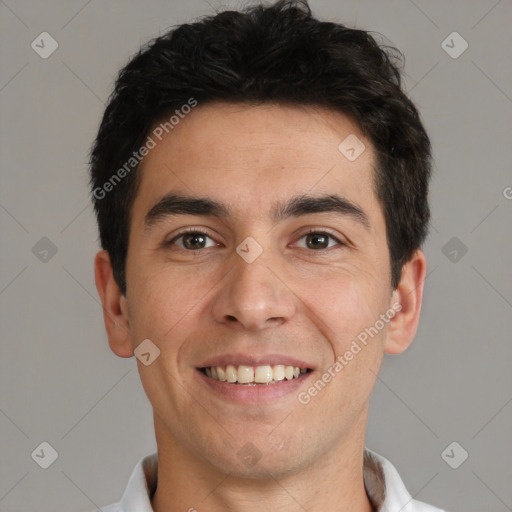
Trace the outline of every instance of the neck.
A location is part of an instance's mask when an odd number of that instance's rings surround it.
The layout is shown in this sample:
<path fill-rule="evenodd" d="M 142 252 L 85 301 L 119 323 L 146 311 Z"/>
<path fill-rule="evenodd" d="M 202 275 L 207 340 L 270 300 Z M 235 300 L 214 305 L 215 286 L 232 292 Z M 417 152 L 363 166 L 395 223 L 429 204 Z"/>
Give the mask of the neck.
<path fill-rule="evenodd" d="M 289 474 L 269 472 L 267 477 L 248 478 L 221 471 L 203 459 L 199 458 L 174 441 L 162 424 L 155 415 L 155 428 L 158 450 L 158 482 L 157 489 L 151 500 L 154 512 L 201 512 L 205 510 L 213 512 L 229 511 L 238 512 L 263 512 L 270 509 L 288 512 L 300 510 L 317 511 L 332 511 L 349 510 L 353 512 L 372 512 L 372 507 L 366 492 L 363 477 L 364 436 L 366 421 L 366 413 L 358 426 L 345 440 L 317 460 L 298 471 Z"/>

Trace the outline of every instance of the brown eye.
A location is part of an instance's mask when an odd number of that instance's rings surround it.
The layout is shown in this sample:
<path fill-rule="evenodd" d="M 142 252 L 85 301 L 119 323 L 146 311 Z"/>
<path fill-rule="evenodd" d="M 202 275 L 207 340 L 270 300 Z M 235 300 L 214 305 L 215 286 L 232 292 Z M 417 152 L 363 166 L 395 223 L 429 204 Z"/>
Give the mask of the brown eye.
<path fill-rule="evenodd" d="M 328 247 L 328 241 L 329 237 L 327 235 L 318 233 L 308 234 L 306 237 L 306 244 L 309 248 L 318 249 L 323 249 Z"/>
<path fill-rule="evenodd" d="M 307 233 L 300 238 L 300 240 L 304 239 L 304 245 L 298 245 L 304 248 L 316 250 L 320 250 L 327 249 L 336 245 L 345 245 L 335 237 L 329 233 L 317 231 Z"/>
<path fill-rule="evenodd" d="M 211 237 L 204 233 L 199 231 L 192 231 L 184 233 L 178 235 L 170 241 L 167 245 L 172 245 L 176 244 L 180 248 L 186 250 L 196 250 L 203 249 L 209 247 L 215 246 L 215 243 Z M 212 240 L 211 241 L 210 245 L 205 245 L 208 243 L 208 239 Z"/>
<path fill-rule="evenodd" d="M 183 246 L 188 249 L 192 249 L 203 248 L 206 241 L 206 237 L 200 233 L 190 233 L 192 234 L 187 234 L 183 236 Z"/>

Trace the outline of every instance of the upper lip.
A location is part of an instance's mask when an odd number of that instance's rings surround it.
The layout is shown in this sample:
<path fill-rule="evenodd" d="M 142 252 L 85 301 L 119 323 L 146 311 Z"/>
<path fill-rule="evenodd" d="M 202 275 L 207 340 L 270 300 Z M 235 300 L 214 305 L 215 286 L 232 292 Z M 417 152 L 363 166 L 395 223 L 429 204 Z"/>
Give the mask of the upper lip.
<path fill-rule="evenodd" d="M 282 354 L 263 354 L 259 355 L 237 354 L 223 354 L 207 359 L 198 367 L 201 368 L 216 366 L 224 366 L 231 365 L 238 366 L 242 365 L 249 366 L 261 366 L 268 365 L 272 366 L 277 365 L 291 366 L 313 370 L 315 369 L 312 364 L 290 356 Z"/>

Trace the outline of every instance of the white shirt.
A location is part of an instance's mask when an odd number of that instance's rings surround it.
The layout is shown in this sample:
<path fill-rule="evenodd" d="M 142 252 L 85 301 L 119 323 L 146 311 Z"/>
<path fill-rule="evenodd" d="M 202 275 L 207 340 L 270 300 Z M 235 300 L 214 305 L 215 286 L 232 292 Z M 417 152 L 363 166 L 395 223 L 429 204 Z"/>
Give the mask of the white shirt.
<path fill-rule="evenodd" d="M 394 466 L 385 458 L 365 447 L 364 466 L 363 470 L 366 490 L 370 500 L 378 512 L 445 512 L 440 509 L 416 500 L 411 497 Z M 150 501 L 157 484 L 157 453 L 155 452 L 142 458 L 134 468 L 120 502 L 101 508 L 102 512 L 154 512 Z"/>

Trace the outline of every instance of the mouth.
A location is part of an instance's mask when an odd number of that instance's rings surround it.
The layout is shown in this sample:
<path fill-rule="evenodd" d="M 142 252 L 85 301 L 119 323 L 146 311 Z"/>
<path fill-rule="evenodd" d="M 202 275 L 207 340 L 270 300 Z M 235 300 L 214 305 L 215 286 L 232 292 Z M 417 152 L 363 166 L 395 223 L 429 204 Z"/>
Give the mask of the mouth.
<path fill-rule="evenodd" d="M 313 369 L 281 364 L 252 366 L 244 365 L 235 365 L 229 364 L 224 366 L 210 366 L 197 369 L 208 378 L 216 381 L 243 386 L 251 386 L 272 385 L 280 382 L 301 379 Z"/>

